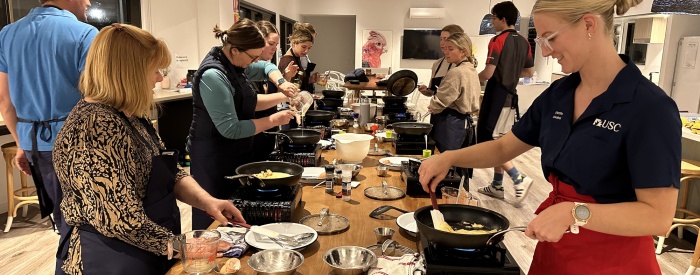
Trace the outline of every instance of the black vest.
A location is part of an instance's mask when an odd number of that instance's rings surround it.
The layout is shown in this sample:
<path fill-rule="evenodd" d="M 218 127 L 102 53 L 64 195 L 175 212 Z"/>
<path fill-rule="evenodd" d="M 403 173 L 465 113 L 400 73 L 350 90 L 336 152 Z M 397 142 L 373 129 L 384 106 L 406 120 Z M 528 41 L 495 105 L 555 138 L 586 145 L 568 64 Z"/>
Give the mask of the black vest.
<path fill-rule="evenodd" d="M 249 120 L 255 118 L 255 107 L 257 103 L 257 95 L 254 88 L 248 80 L 244 73 L 244 68 L 237 67 L 230 63 L 224 54 L 221 47 L 213 47 L 203 60 L 199 68 L 195 74 L 192 88 L 193 98 L 193 118 L 187 141 L 187 145 L 188 151 L 197 150 L 209 151 L 221 153 L 223 151 L 238 153 L 248 152 L 252 149 L 253 141 L 252 137 L 237 139 L 229 139 L 221 135 L 214 124 L 204 105 L 199 88 L 202 74 L 209 69 L 215 69 L 224 73 L 231 84 L 234 91 L 234 105 L 239 120 Z M 200 151 L 200 153 L 208 154 Z"/>

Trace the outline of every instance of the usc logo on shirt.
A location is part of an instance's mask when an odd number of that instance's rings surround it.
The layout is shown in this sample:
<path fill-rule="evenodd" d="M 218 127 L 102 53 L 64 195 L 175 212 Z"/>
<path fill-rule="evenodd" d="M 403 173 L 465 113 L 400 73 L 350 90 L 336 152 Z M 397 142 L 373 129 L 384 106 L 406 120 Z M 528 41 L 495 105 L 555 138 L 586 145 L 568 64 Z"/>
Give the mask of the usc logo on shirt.
<path fill-rule="evenodd" d="M 600 119 L 595 119 L 593 123 L 594 126 L 609 130 L 616 132 L 620 132 L 619 131 L 622 126 L 620 123 L 617 123 L 613 121 L 604 120 Z"/>

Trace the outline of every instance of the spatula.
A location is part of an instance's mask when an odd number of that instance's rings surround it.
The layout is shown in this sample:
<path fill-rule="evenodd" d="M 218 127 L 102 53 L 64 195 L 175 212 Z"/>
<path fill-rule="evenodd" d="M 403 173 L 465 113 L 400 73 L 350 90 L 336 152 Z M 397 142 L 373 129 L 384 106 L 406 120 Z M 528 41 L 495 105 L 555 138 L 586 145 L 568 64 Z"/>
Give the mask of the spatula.
<path fill-rule="evenodd" d="M 437 200 L 435 193 L 431 190 L 429 192 L 433 208 L 434 209 L 430 211 L 433 223 L 433 227 L 436 229 L 443 231 L 450 232 L 454 232 L 454 231 L 450 225 L 445 222 L 443 214 L 439 211 L 438 207 Z"/>

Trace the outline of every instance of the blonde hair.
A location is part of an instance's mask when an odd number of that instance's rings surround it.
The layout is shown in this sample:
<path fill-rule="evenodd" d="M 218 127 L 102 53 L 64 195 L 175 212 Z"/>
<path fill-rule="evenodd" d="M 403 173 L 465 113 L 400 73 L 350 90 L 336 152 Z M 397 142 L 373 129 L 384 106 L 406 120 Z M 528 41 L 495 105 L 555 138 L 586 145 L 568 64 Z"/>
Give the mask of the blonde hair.
<path fill-rule="evenodd" d="M 311 23 L 305 23 L 295 22 L 293 26 L 293 31 L 302 30 L 306 30 L 310 32 L 314 35 L 317 35 L 317 33 L 315 29 Z"/>
<path fill-rule="evenodd" d="M 307 42 L 314 42 L 314 39 L 311 31 L 310 30 L 301 28 L 302 29 L 295 29 L 291 35 L 289 37 L 289 41 L 290 45 L 295 44 Z"/>
<path fill-rule="evenodd" d="M 154 37 L 148 32 L 132 25 L 122 24 L 113 24 L 102 29 L 94 39 L 88 53 L 84 71 L 80 77 L 79 88 L 84 97 L 88 97 L 100 103 L 108 105 L 118 110 L 138 116 L 145 116 L 153 104 L 152 88 L 148 80 L 159 69 L 167 68 L 171 61 L 171 56 L 165 42 Z"/>
<path fill-rule="evenodd" d="M 449 34 L 458 33 L 463 33 L 464 31 L 462 27 L 458 25 L 454 24 L 450 24 L 442 28 L 441 31 L 445 31 L 451 33 Z"/>
<path fill-rule="evenodd" d="M 609 35 L 612 33 L 614 12 L 618 15 L 623 15 L 631 8 L 642 2 L 644 0 L 537 0 L 533 7 L 532 14 L 543 13 L 552 13 L 561 16 L 563 20 L 570 21 L 578 20 L 586 14 L 595 14 L 600 16 L 605 24 L 605 29 Z"/>
<path fill-rule="evenodd" d="M 462 32 L 458 32 L 456 33 L 452 33 L 446 40 L 447 42 L 451 42 L 457 46 L 461 50 L 466 51 L 466 60 L 474 65 L 474 67 L 477 67 L 478 62 L 475 57 L 473 53 L 473 49 L 472 42 L 466 34 Z"/>

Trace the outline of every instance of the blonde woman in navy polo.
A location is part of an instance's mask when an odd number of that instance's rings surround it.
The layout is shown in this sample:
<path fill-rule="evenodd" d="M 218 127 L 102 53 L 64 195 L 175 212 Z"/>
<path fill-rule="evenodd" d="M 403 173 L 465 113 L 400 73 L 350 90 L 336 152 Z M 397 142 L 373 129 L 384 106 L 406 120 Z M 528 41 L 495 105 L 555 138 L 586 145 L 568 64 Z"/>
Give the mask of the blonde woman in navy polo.
<path fill-rule="evenodd" d="M 502 138 L 456 151 L 450 151 L 423 161 L 419 171 L 424 189 L 434 189 L 450 166 L 483 168 L 508 160 L 536 146 L 542 149 L 542 165 L 545 176 L 553 186 L 553 190 L 536 211 L 537 216 L 529 222 L 525 235 L 538 241 L 529 274 L 661 274 L 654 250 L 653 235 L 664 235 L 671 224 L 675 212 L 680 178 L 681 144 L 681 125 L 677 105 L 660 88 L 645 78 L 629 57 L 617 54 L 611 37 L 613 13 L 621 15 L 642 0 L 537 0 L 532 11 L 538 36 L 537 41 L 544 55 L 556 58 L 568 76 L 555 82 L 536 99 L 520 121 Z"/>

